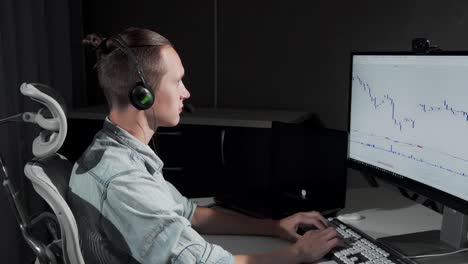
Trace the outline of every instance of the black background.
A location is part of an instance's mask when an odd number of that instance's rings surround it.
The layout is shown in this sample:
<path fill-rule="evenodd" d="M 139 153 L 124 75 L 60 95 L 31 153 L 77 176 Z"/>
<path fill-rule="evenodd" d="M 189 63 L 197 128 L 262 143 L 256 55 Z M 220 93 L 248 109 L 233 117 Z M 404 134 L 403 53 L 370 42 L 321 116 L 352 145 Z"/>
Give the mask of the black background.
<path fill-rule="evenodd" d="M 410 51 L 412 38 L 424 37 L 446 50 L 468 50 L 468 2 L 460 0 L 439 1 L 429 0 L 407 1 L 403 0 L 387 1 L 360 0 L 350 1 L 277 1 L 217 1 L 213 0 L 193 1 L 174 0 L 170 1 L 99 1 L 83 0 L 83 33 L 99 32 L 103 34 L 112 34 L 130 26 L 146 27 L 161 33 L 173 42 L 183 61 L 186 71 L 186 85 L 192 94 L 191 102 L 196 106 L 203 107 L 214 106 L 216 100 L 218 107 L 299 109 L 317 113 L 327 127 L 343 130 L 347 129 L 350 51 Z M 106 102 L 91 80 L 95 73 L 90 74 L 88 66 L 88 105 Z M 218 58 L 215 72 L 215 54 Z M 215 92 L 215 73 L 217 80 L 217 88 Z M 94 63 L 91 58 L 86 64 Z"/>

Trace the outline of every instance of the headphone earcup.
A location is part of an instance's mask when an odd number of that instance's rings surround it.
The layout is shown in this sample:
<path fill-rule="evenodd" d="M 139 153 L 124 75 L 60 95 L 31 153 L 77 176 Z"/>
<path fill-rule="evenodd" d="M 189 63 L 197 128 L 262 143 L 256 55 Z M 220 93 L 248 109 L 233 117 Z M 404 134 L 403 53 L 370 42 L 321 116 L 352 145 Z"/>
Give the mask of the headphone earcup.
<path fill-rule="evenodd" d="M 134 107 L 140 110 L 145 110 L 151 108 L 154 102 L 154 97 L 153 93 L 150 88 L 145 87 L 140 81 L 129 93 L 129 97 L 130 101 Z"/>

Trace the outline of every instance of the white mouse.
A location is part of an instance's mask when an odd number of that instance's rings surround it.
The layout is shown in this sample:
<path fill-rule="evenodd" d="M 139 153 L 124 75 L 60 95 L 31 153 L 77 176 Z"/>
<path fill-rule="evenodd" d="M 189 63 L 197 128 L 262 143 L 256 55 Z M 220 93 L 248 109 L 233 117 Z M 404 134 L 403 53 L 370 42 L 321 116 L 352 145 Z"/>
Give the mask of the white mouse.
<path fill-rule="evenodd" d="M 337 219 L 341 221 L 358 221 L 363 219 L 364 217 L 357 213 L 351 213 L 349 214 L 345 214 L 337 216 Z"/>

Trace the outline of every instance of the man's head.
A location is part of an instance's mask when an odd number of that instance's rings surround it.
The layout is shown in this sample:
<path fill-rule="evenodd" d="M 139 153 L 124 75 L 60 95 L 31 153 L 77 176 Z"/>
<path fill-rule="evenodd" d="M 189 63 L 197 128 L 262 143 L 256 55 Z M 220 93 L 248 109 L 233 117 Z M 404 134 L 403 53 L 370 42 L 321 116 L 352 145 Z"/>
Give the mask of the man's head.
<path fill-rule="evenodd" d="M 134 60 L 127 55 L 114 37 L 103 39 L 95 34 L 88 35 L 83 42 L 96 48 L 97 60 L 96 66 L 99 81 L 107 100 L 111 111 L 121 111 L 133 107 L 130 103 L 129 93 L 141 79 L 137 72 L 139 67 L 146 82 L 152 89 L 155 96 L 155 104 L 147 111 L 147 115 L 152 115 L 158 126 L 172 126 L 177 124 L 179 120 L 180 107 L 182 106 L 182 101 L 190 96 L 182 82 L 184 70 L 179 57 L 168 40 L 156 32 L 147 29 L 131 28 L 118 34 L 120 38 L 129 48 L 138 63 L 138 68 Z"/>

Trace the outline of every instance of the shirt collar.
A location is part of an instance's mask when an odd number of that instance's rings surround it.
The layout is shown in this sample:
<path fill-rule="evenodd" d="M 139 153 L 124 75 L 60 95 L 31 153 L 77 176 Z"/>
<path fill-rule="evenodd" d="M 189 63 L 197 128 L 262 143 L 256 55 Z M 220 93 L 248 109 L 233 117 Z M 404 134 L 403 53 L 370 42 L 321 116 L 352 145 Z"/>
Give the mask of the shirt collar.
<path fill-rule="evenodd" d="M 143 143 L 135 137 L 119 126 L 110 120 L 107 115 L 103 126 L 105 134 L 106 133 L 113 138 L 123 144 L 127 146 L 132 150 L 144 158 L 155 170 L 160 171 L 164 164 L 160 158 L 156 154 L 149 146 Z"/>

